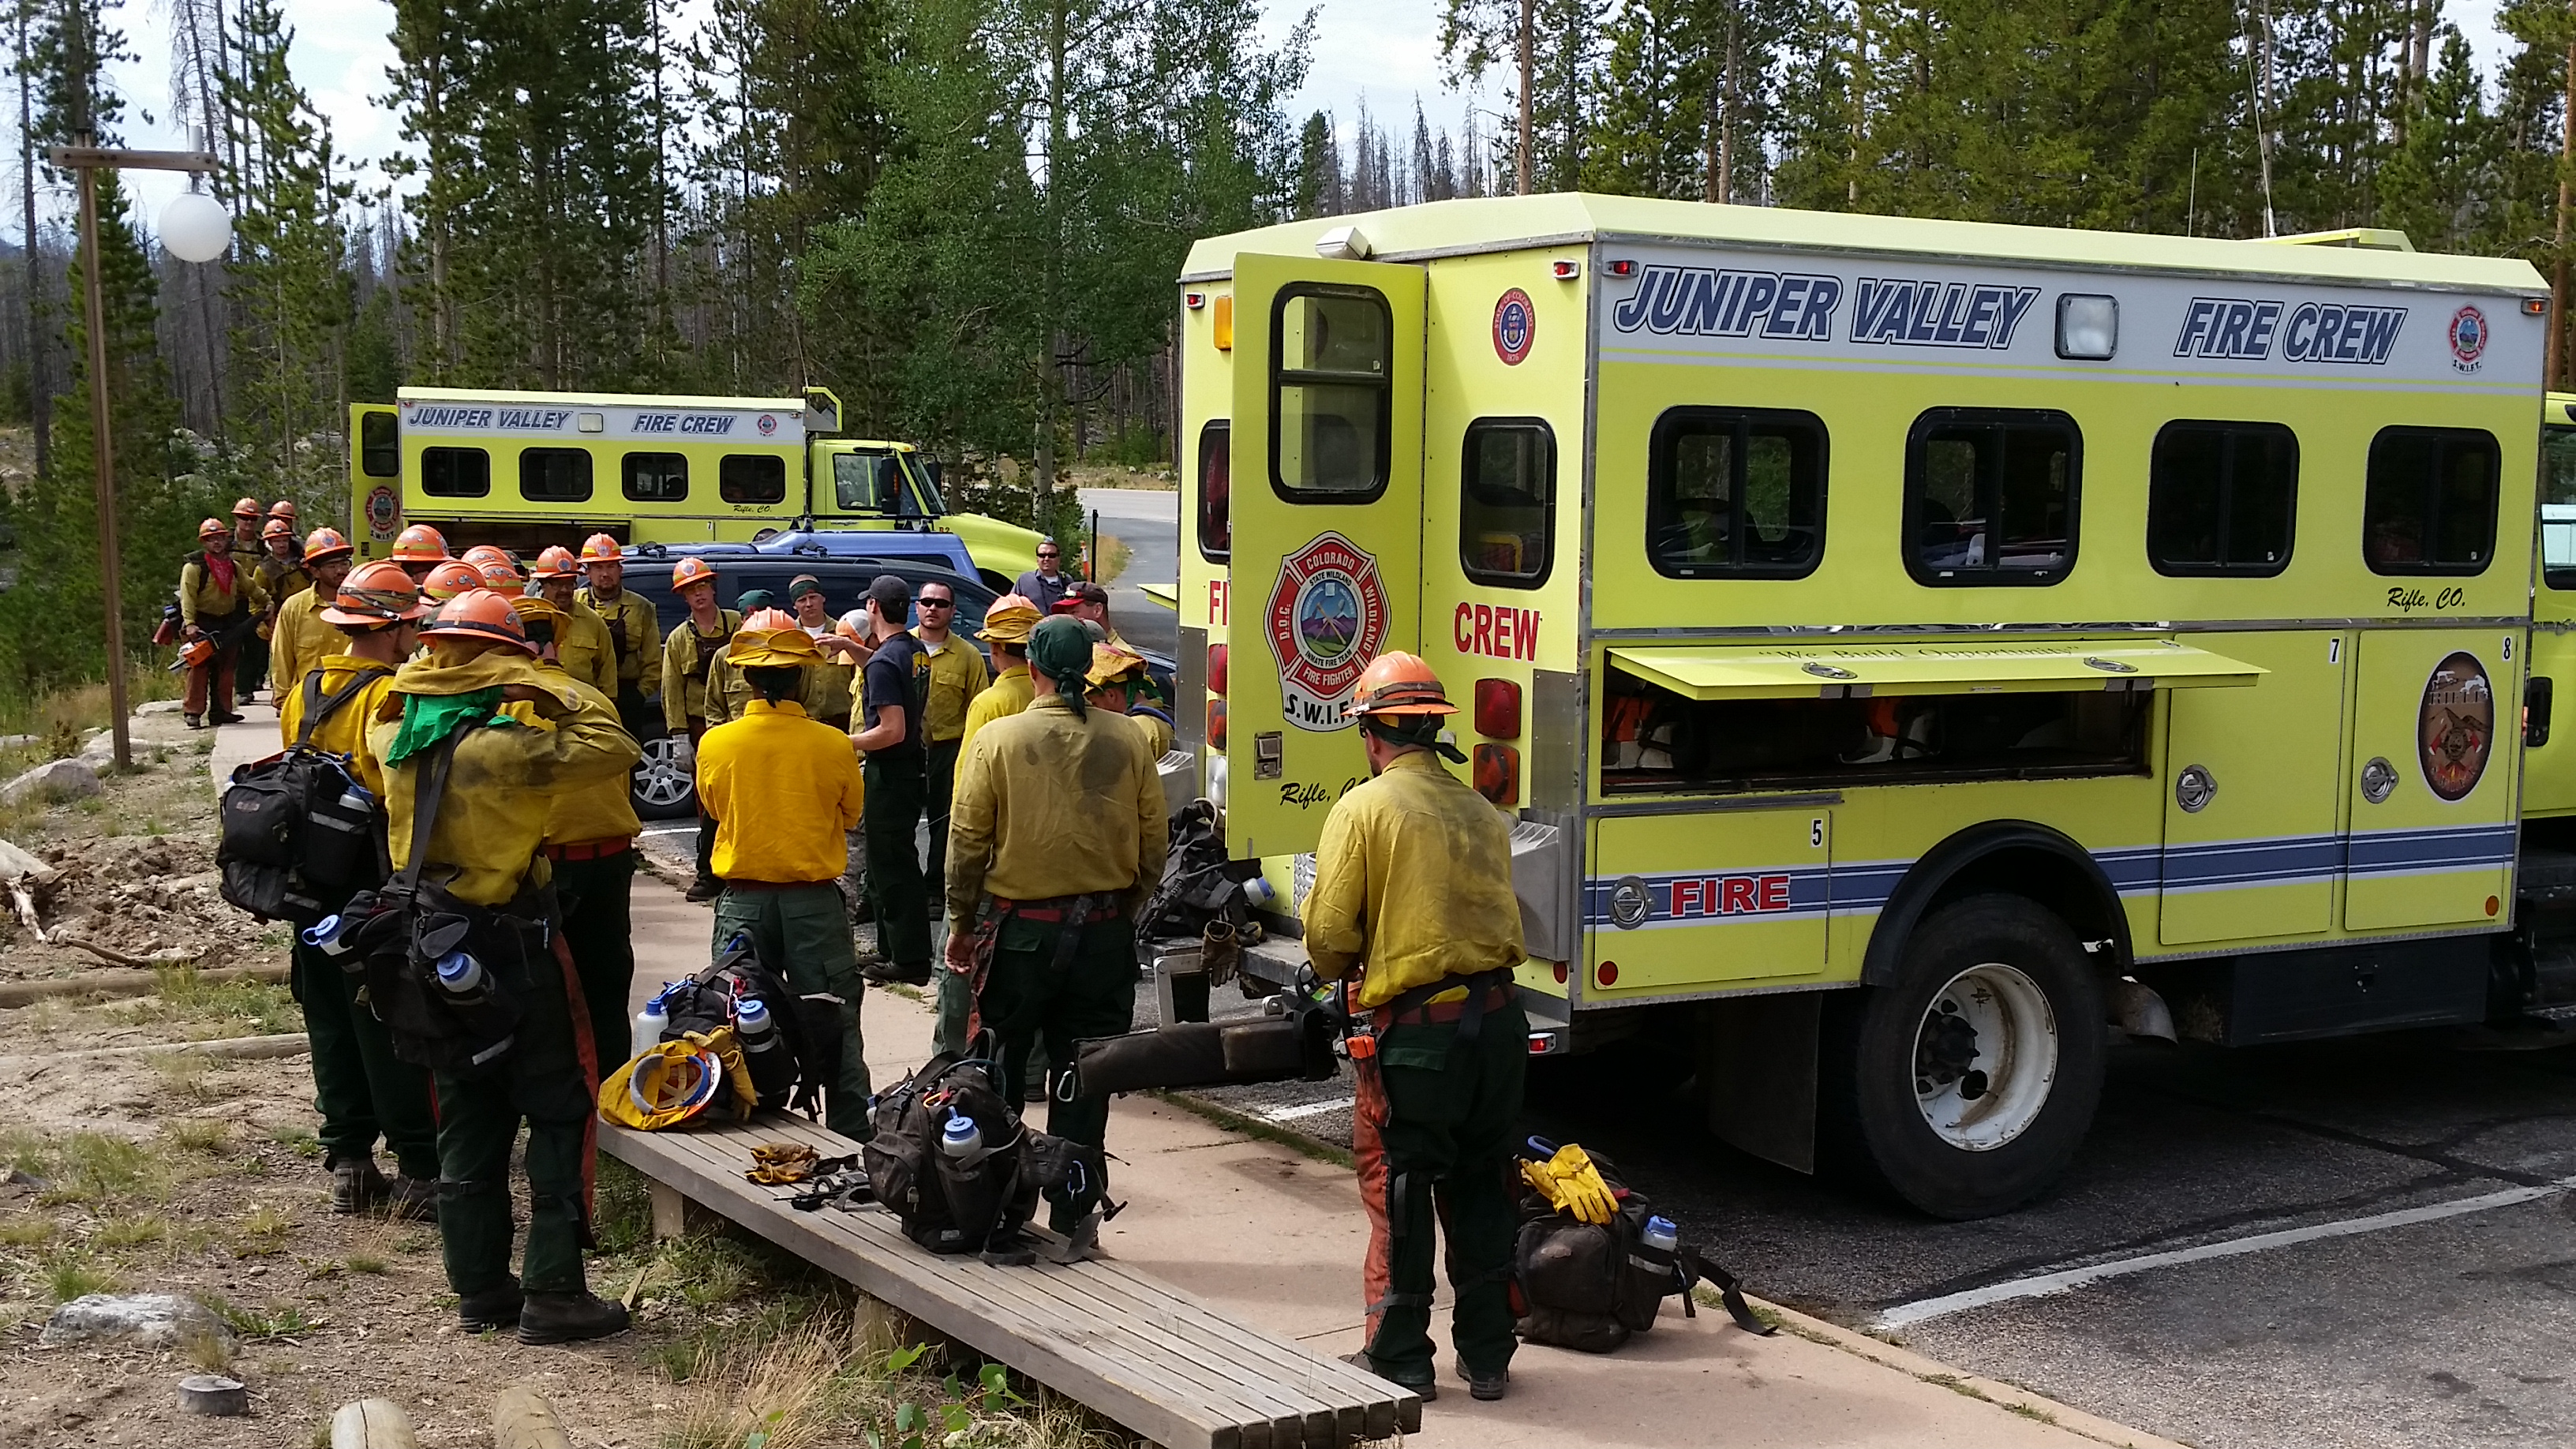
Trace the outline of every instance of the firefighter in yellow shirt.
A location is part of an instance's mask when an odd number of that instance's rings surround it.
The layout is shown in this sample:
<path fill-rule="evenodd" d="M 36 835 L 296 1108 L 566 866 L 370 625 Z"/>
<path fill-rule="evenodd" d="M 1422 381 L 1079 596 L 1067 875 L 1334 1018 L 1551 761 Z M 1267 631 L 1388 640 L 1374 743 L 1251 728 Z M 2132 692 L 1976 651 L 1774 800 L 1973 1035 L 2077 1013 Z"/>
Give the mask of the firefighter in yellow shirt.
<path fill-rule="evenodd" d="M 719 957 L 737 935 L 748 935 L 760 959 L 801 995 L 827 994 L 838 999 L 842 1033 L 839 1079 L 825 1085 L 825 1124 L 834 1132 L 863 1140 L 873 1133 L 866 1114 L 870 1088 L 858 1018 L 863 991 L 838 881 L 845 865 L 845 833 L 860 820 L 864 788 L 858 759 L 847 734 L 808 717 L 799 699 L 806 673 L 823 661 L 811 637 L 784 615 L 773 611 L 760 628 L 745 627 L 729 643 L 728 657 L 756 693 L 741 717 L 705 731 L 698 759 L 698 791 L 718 823 L 714 862 L 724 888 L 716 900 L 713 945 Z"/>
<path fill-rule="evenodd" d="M 707 727 L 739 719 L 757 692 L 726 654 L 720 654 L 709 663 L 705 699 Z M 822 667 L 804 669 L 798 699 L 808 718 L 828 723 L 836 707 L 845 712 L 849 702 L 846 686 L 836 683 L 827 659 Z M 760 589 L 746 589 L 737 597 L 741 619 L 737 633 L 749 630 L 769 631 L 796 623 L 790 615 L 775 606 L 773 593 Z"/>
<path fill-rule="evenodd" d="M 923 727 L 928 743 L 926 813 L 929 821 L 929 849 L 926 879 L 934 897 L 944 876 L 953 781 L 967 715 L 974 700 L 989 686 L 989 671 L 981 652 L 952 630 L 957 606 L 952 586 L 934 578 L 921 584 L 914 599 L 918 622 L 913 632 L 929 665 L 929 681 L 923 711 Z"/>
<path fill-rule="evenodd" d="M 1355 686 L 1353 704 L 1373 778 L 1340 796 L 1326 819 L 1303 912 L 1307 953 L 1320 977 L 1350 981 L 1349 1004 L 1373 1029 L 1355 1040 L 1354 1156 L 1371 1232 L 1362 1288 L 1371 1331 L 1354 1363 L 1431 1398 L 1435 1352 L 1428 1332 L 1433 1295 L 1434 1207 L 1447 1241 L 1458 1371 L 1477 1400 L 1502 1398 L 1516 1341 L 1506 1282 L 1514 1234 L 1514 1133 L 1522 1102 L 1528 1028 L 1512 980 L 1523 955 L 1505 817 L 1439 763 L 1465 759 L 1438 735 L 1442 717 L 1455 712 L 1432 669 L 1416 655 L 1390 651 L 1371 662 Z"/>
<path fill-rule="evenodd" d="M 642 732 L 660 688 L 657 647 L 662 635 L 651 602 L 623 588 L 623 554 L 616 540 L 603 532 L 586 539 L 577 558 L 587 581 L 575 596 L 601 617 L 609 632 L 616 663 L 617 686 L 612 692 L 630 732 Z"/>
<path fill-rule="evenodd" d="M 1044 615 L 1035 603 L 1015 593 L 998 597 L 987 610 L 984 626 L 977 636 L 991 645 L 997 672 L 986 689 L 979 693 L 968 708 L 960 739 L 960 757 L 984 725 L 1025 710 L 1035 697 L 1025 648 L 1031 631 Z"/>
<path fill-rule="evenodd" d="M 671 585 L 690 615 L 670 631 L 663 644 L 660 667 L 662 716 L 669 736 L 675 741 L 674 762 L 682 771 L 694 768 L 694 747 L 708 726 L 708 687 L 710 668 L 741 624 L 741 614 L 716 605 L 716 571 L 701 559 L 685 556 L 674 565 Z M 712 863 L 716 821 L 700 796 L 695 876 L 685 895 L 690 902 L 712 900 L 720 888 Z"/>
<path fill-rule="evenodd" d="M 285 600 L 276 610 L 271 638 L 271 672 L 283 739 L 292 744 L 293 734 L 283 711 L 288 697 L 301 688 L 305 675 L 338 649 L 342 636 L 321 616 L 334 600 L 340 584 L 351 570 L 353 548 L 338 531 L 325 527 L 314 530 L 304 541 L 303 563 L 311 578 L 311 586 Z"/>
<path fill-rule="evenodd" d="M 570 550 L 554 545 L 542 551 L 528 577 L 562 617 L 555 643 L 561 668 L 569 676 L 597 690 L 614 704 L 617 684 L 617 663 L 612 635 L 601 616 L 577 598 L 580 574 Z"/>
<path fill-rule="evenodd" d="M 1145 658 L 1121 644 L 1095 643 L 1093 665 L 1086 678 L 1090 686 L 1089 700 L 1095 706 L 1129 719 L 1146 743 L 1150 757 L 1158 761 L 1170 748 L 1173 737 L 1172 721 L 1142 698 L 1148 682 Z"/>
<path fill-rule="evenodd" d="M 178 590 L 184 639 L 191 650 L 202 643 L 201 658 L 190 663 L 182 707 L 184 724 L 191 729 L 237 722 L 235 670 L 258 619 L 266 610 L 266 598 L 249 561 L 235 555 L 231 531 L 219 520 L 207 517 L 198 527 L 199 550 L 183 563 Z"/>
<path fill-rule="evenodd" d="M 634 969 L 630 905 L 636 859 L 633 846 L 642 826 L 633 808 L 629 780 L 621 777 L 551 792 L 543 845 L 562 914 L 562 936 L 571 953 L 591 1022 L 596 1067 L 603 1075 L 624 1058 L 629 1039 L 628 1005 Z M 542 674 L 574 678 L 586 701 L 614 715 L 612 698 L 566 670 L 560 661 L 560 633 L 570 621 L 553 598 L 524 595 L 510 601 L 532 643 L 539 647 L 538 664 Z"/>
<path fill-rule="evenodd" d="M 384 1023 L 358 999 L 364 982 L 298 934 L 291 946 L 291 983 L 307 1027 L 325 1167 L 333 1175 L 332 1210 L 346 1215 L 381 1208 L 400 1218 L 425 1221 L 435 1217 L 439 1163 L 429 1073 L 397 1057 Z M 329 706 L 312 727 L 312 746 L 348 757 L 357 780 L 380 801 L 386 792 L 382 764 L 367 746 L 366 732 L 400 664 L 414 649 L 414 624 L 426 611 L 410 578 L 390 559 L 347 573 L 345 541 L 331 599 L 313 617 L 336 645 L 303 664 L 317 688 L 281 674 L 278 700 L 287 741 L 293 744 L 315 710 Z M 389 1182 L 376 1165 L 373 1147 L 380 1134 L 399 1174 Z M 343 901 L 325 901 L 334 912 Z"/>
<path fill-rule="evenodd" d="M 472 958 L 515 994 L 521 1012 L 502 1057 L 475 1074 L 438 1071 L 441 1238 L 463 1330 L 478 1333 L 516 1322 L 521 1343 L 545 1344 L 606 1336 L 627 1327 L 626 1311 L 587 1292 L 582 1256 L 595 1103 L 589 1019 L 568 954 L 557 952 L 543 924 L 553 913 L 550 873 L 541 849 L 555 793 L 623 779 L 639 757 L 636 744 L 607 709 L 565 676 L 540 673 L 524 629 L 503 595 L 476 589 L 459 595 L 422 628 L 428 652 L 400 668 L 368 734 L 368 745 L 386 766 L 392 860 L 410 862 L 421 786 L 438 757 L 452 750 L 452 764 L 423 853 L 422 877 L 468 908 Z M 524 1161 L 531 1205 L 521 1280 L 508 1273 L 514 1236 L 508 1172 L 521 1123 L 529 1129 Z"/>
<path fill-rule="evenodd" d="M 978 1016 L 999 1036 L 1004 1093 L 1023 1101 L 1029 1047 L 1042 1041 L 1050 1061 L 1071 1062 L 1076 1039 L 1124 1034 L 1132 1023 L 1136 964 L 1131 914 L 1160 878 L 1168 839 L 1160 781 L 1137 733 L 1122 719 L 1087 708 L 1083 696 L 1092 643 L 1080 622 L 1059 616 L 1039 623 L 1028 648 L 1037 697 L 1028 710 L 985 727 L 961 763 L 954 802 L 946 890 L 948 971 L 975 978 Z M 1103 1145 L 1108 1111 L 1106 1098 L 1050 1099 L 1047 1131 L 1078 1144 Z M 1049 1189 L 1051 1226 L 1081 1243 L 1096 1227 L 1097 1182 L 1078 1192 Z"/>

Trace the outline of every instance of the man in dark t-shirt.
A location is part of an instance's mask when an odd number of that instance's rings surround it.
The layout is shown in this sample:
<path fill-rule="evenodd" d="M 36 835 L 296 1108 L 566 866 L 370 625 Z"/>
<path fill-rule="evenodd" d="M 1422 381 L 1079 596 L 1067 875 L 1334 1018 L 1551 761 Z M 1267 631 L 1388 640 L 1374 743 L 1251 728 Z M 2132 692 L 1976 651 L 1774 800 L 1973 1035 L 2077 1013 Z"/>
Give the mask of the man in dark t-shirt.
<path fill-rule="evenodd" d="M 931 980 L 932 954 L 928 897 L 916 836 L 926 802 L 928 750 L 924 717 L 931 662 L 906 626 L 911 603 L 908 583 L 895 575 L 880 575 L 870 585 L 863 604 L 874 652 L 862 671 L 853 742 L 862 753 L 865 796 L 863 828 L 868 862 L 868 884 L 877 928 L 878 950 L 862 963 L 862 974 L 871 981 L 922 986 Z"/>

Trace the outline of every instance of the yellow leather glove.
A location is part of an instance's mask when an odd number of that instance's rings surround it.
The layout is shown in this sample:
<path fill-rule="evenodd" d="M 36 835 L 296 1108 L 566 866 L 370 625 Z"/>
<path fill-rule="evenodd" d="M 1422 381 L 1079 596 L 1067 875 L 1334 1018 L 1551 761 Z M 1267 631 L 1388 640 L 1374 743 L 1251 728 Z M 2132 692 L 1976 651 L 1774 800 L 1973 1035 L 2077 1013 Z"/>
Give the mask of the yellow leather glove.
<path fill-rule="evenodd" d="M 1606 1224 L 1616 1212 L 1616 1204 L 1609 1187 L 1583 1149 L 1574 1145 L 1562 1146 L 1548 1162 L 1523 1161 L 1520 1172 L 1530 1187 L 1557 1208 L 1588 1224 Z"/>

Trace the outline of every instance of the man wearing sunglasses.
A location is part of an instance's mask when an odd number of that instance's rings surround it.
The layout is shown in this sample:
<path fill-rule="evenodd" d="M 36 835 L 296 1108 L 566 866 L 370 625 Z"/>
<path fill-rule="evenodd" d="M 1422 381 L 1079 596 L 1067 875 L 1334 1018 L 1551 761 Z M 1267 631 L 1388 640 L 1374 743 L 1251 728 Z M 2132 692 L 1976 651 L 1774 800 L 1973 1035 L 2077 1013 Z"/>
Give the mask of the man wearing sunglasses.
<path fill-rule="evenodd" d="M 1074 582 L 1071 576 L 1061 571 L 1061 549 L 1053 540 L 1042 540 L 1036 550 L 1037 568 L 1021 574 L 1012 591 L 1036 603 L 1043 615 L 1055 613 L 1058 602 L 1064 598 Z"/>
<path fill-rule="evenodd" d="M 922 719 L 927 743 L 925 810 L 928 818 L 929 851 L 924 880 L 928 900 L 943 899 L 952 788 L 970 703 L 989 685 L 989 672 L 982 654 L 971 642 L 952 633 L 957 604 L 950 585 L 933 579 L 920 585 L 915 600 L 918 621 L 912 633 L 929 662 L 929 683 Z M 939 975 L 938 1050 L 963 1050 L 972 992 L 969 982 L 943 971 Z"/>

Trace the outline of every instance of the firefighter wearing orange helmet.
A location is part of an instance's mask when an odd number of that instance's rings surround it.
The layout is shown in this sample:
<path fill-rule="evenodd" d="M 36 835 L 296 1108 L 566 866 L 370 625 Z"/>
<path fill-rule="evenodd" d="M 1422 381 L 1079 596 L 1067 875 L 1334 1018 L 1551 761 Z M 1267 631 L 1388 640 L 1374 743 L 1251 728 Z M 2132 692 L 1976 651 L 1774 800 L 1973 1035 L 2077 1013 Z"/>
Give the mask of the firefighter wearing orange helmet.
<path fill-rule="evenodd" d="M 608 630 L 615 658 L 617 686 L 612 692 L 631 731 L 642 732 L 658 697 L 660 678 L 656 650 L 662 634 L 651 602 L 623 588 L 624 558 L 618 542 L 606 533 L 589 536 L 576 559 L 587 581 L 574 595 L 601 618 Z"/>
<path fill-rule="evenodd" d="M 220 726 L 243 718 L 234 711 L 236 692 L 235 670 L 242 646 L 266 611 L 267 600 L 253 569 L 233 552 L 231 531 L 220 519 L 206 518 L 198 528 L 199 549 L 184 561 L 177 590 L 184 640 L 212 645 L 201 661 L 189 661 L 182 711 L 187 728 L 201 728 L 209 721 Z"/>
<path fill-rule="evenodd" d="M 389 556 L 404 567 L 406 573 L 417 583 L 423 582 L 433 567 L 450 559 L 448 546 L 442 534 L 434 527 L 424 524 L 406 526 L 398 535 Z"/>
<path fill-rule="evenodd" d="M 301 565 L 310 578 L 310 586 L 278 603 L 273 613 L 270 640 L 270 666 L 283 736 L 289 744 L 294 738 L 285 711 L 289 696 L 299 689 L 307 675 L 338 649 L 340 637 L 322 615 L 351 569 L 354 549 L 337 530 L 325 527 L 313 530 L 302 542 Z M 271 528 L 279 527 L 283 521 L 272 517 Z"/>
<path fill-rule="evenodd" d="M 1524 956 L 1506 816 L 1441 765 L 1465 759 L 1440 733 L 1443 716 L 1456 712 L 1434 671 L 1417 655 L 1392 651 L 1373 660 L 1359 678 L 1348 713 L 1358 721 L 1372 777 L 1339 797 L 1326 820 L 1304 909 L 1305 946 L 1319 976 L 1345 982 L 1349 1006 L 1367 1025 L 1350 1040 L 1356 1081 L 1353 1138 L 1361 1195 L 1372 1229 L 1362 1278 L 1370 1337 L 1353 1362 L 1430 1399 L 1437 1374 L 1431 1337 L 1435 1218 L 1447 1238 L 1457 1372 L 1477 1400 L 1503 1397 L 1516 1339 L 1506 1285 L 1515 1230 L 1515 1127 L 1521 1110 L 1528 1030 L 1512 978 Z"/>
<path fill-rule="evenodd" d="M 608 626 L 598 613 L 578 600 L 579 567 L 571 551 L 559 545 L 542 550 L 528 576 L 537 594 L 550 602 L 563 617 L 555 630 L 558 661 L 565 672 L 614 701 L 617 691 L 617 661 Z"/>
<path fill-rule="evenodd" d="M 740 613 L 717 605 L 717 574 L 702 558 L 682 557 L 673 567 L 670 583 L 690 614 L 667 634 L 661 653 L 661 704 L 667 745 L 661 747 L 662 761 L 684 773 L 694 772 L 696 745 L 708 726 L 709 710 L 707 700 L 711 668 L 742 623 Z M 695 876 L 685 895 L 691 901 L 710 901 L 723 889 L 712 864 L 717 827 L 700 801 Z"/>

